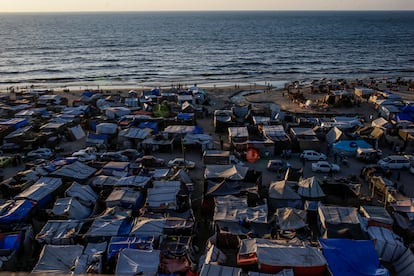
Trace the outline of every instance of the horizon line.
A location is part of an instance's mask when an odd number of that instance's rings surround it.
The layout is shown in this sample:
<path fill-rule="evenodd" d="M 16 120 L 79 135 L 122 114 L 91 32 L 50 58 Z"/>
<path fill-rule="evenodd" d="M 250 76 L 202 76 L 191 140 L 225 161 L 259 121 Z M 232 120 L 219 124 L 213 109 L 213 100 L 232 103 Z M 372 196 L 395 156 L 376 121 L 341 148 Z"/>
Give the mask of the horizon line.
<path fill-rule="evenodd" d="M 16 14 L 39 13 L 137 13 L 158 12 L 162 13 L 175 12 L 413 12 L 414 9 L 405 10 L 399 9 L 394 10 L 384 9 L 370 9 L 364 10 L 342 9 L 321 9 L 295 10 L 290 10 L 276 9 L 272 10 L 248 9 L 243 9 L 239 10 L 84 10 L 62 11 L 58 10 L 48 11 L 0 11 L 0 14 Z"/>

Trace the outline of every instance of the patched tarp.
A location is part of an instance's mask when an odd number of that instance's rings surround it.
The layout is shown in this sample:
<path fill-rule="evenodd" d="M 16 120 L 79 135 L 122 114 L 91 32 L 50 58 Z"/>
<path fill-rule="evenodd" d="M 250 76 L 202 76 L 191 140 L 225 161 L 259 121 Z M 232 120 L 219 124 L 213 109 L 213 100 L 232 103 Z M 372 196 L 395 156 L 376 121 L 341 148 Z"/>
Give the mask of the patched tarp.
<path fill-rule="evenodd" d="M 223 178 L 231 180 L 244 180 L 248 171 L 248 167 L 233 165 L 207 165 L 204 174 L 204 178 L 206 179 Z"/>
<path fill-rule="evenodd" d="M 385 268 L 381 266 L 378 255 L 374 247 L 373 241 L 369 240 L 332 239 L 320 239 L 319 242 L 322 248 L 323 254 L 328 262 L 329 267 L 333 275 L 338 276 L 347 276 L 351 275 L 356 276 L 388 276 L 389 272 Z"/>
<path fill-rule="evenodd" d="M 234 196 L 228 195 L 230 196 L 219 196 L 215 198 L 215 207 L 213 219 L 215 221 L 245 221 L 259 223 L 267 223 L 267 216 L 268 210 L 266 204 L 253 207 L 249 207 L 247 203 L 247 198 L 239 198 Z"/>
<path fill-rule="evenodd" d="M 32 271 L 32 273 L 48 273 L 57 275 L 70 274 L 72 273 L 72 269 L 75 263 L 75 261 L 82 253 L 84 248 L 80 245 L 45 245 L 42 250 L 39 260 Z"/>
<path fill-rule="evenodd" d="M 31 200 L 37 202 L 38 207 L 42 207 L 48 203 L 52 200 L 52 195 L 56 190 L 62 186 L 62 180 L 58 178 L 42 177 L 34 184 L 16 196 L 16 199 L 26 199 Z"/>
<path fill-rule="evenodd" d="M 80 201 L 79 202 L 88 207 L 90 207 L 94 206 L 98 198 L 98 196 L 92 189 L 89 185 L 82 185 L 76 182 L 74 182 L 65 192 L 66 196 L 74 198 L 75 198 Z"/>
<path fill-rule="evenodd" d="M 2 204 L 0 206 L 0 224 L 6 224 L 16 222 L 18 222 L 25 219 L 28 215 L 35 205 L 35 203 L 30 200 L 26 200 L 22 199 L 24 200 L 8 200 Z"/>

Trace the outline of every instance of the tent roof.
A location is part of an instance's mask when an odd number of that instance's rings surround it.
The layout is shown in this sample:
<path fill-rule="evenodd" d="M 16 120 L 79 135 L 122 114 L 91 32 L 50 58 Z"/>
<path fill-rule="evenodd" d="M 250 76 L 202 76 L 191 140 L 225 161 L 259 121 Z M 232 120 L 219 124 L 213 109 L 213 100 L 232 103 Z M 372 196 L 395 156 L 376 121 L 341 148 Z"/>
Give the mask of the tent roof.
<path fill-rule="evenodd" d="M 269 197 L 275 199 L 290 199 L 294 200 L 301 199 L 301 198 L 298 193 L 297 193 L 288 185 L 286 181 L 278 181 L 276 182 L 272 182 L 269 187 Z"/>
<path fill-rule="evenodd" d="M 248 167 L 233 165 L 207 165 L 204 174 L 204 178 L 207 179 L 219 178 L 223 178 L 231 180 L 242 180 L 245 178 L 249 168 Z"/>
<path fill-rule="evenodd" d="M 325 196 L 324 192 L 320 186 L 318 181 L 316 177 L 312 175 L 312 177 L 301 180 L 298 184 L 299 188 L 298 189 L 298 194 L 303 197 L 310 198 L 320 198 Z"/>

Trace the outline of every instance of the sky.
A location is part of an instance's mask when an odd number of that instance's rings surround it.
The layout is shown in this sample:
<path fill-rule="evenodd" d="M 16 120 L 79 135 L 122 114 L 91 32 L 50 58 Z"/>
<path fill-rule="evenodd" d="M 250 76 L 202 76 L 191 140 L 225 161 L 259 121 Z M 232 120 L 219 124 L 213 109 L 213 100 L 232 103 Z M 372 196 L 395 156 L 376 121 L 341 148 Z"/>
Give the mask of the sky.
<path fill-rule="evenodd" d="M 82 11 L 86 12 L 91 11 L 177 11 L 200 10 L 414 10 L 414 0 L 208 0 L 210 1 L 202 0 L 0 0 L 0 12 L 67 12 Z"/>

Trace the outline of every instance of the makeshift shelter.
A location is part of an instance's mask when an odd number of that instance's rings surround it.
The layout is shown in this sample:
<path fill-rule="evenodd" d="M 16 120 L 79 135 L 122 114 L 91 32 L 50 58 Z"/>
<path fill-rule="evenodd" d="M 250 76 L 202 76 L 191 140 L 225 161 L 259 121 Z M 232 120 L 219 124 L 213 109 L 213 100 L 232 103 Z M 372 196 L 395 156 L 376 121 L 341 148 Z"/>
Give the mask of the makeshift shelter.
<path fill-rule="evenodd" d="M 83 222 L 78 220 L 49 220 L 39 233 L 36 236 L 36 240 L 40 243 L 52 244 L 57 245 L 67 245 L 74 244 L 83 224 Z"/>
<path fill-rule="evenodd" d="M 95 238 L 100 239 L 105 238 L 109 238 L 113 236 L 120 236 L 129 234 L 132 226 L 132 221 L 128 220 L 124 218 L 96 218 L 93 222 L 88 231 L 86 232 L 85 237 L 88 239 L 93 239 Z"/>
<path fill-rule="evenodd" d="M 293 190 L 291 186 L 292 186 L 290 182 L 284 181 L 276 181 L 278 182 L 273 182 L 269 185 L 268 200 L 269 208 L 274 210 L 278 208 L 289 207 L 299 209 L 303 209 L 303 203 L 301 198 L 298 193 Z"/>
<path fill-rule="evenodd" d="M 136 249 L 131 249 L 127 248 L 120 251 L 118 258 L 116 267 L 115 272 L 116 275 L 137 275 L 141 274 L 146 275 L 157 275 L 158 269 L 160 262 L 160 251 L 158 250 L 147 251 Z"/>
<path fill-rule="evenodd" d="M 132 237 L 116 236 L 111 238 L 109 244 L 108 243 L 107 256 L 107 260 L 117 257 L 118 253 L 123 249 L 127 248 L 131 248 L 149 251 L 153 250 L 154 241 L 154 237 L 152 235 L 148 236 L 136 236 Z"/>
<path fill-rule="evenodd" d="M 40 257 L 37 263 L 31 273 L 49 273 L 57 275 L 70 274 L 72 273 L 72 269 L 74 265 L 77 258 L 82 254 L 84 247 L 80 245 L 45 245 L 40 253 Z"/>
<path fill-rule="evenodd" d="M 88 243 L 82 255 L 77 258 L 76 262 L 76 266 L 72 274 L 78 275 L 83 274 L 81 275 L 92 274 L 102 274 L 103 256 L 106 250 L 107 244 L 105 241 L 100 243 Z"/>
<path fill-rule="evenodd" d="M 89 217 L 92 211 L 92 209 L 87 207 L 87 206 L 82 205 L 76 198 L 68 197 L 66 198 L 59 198 L 57 199 L 51 212 L 54 215 L 59 217 L 63 217 L 67 219 L 84 219 Z"/>
<path fill-rule="evenodd" d="M 338 128 L 336 127 L 334 127 L 330 129 L 326 135 L 326 143 L 327 141 L 328 145 L 331 145 L 336 142 L 340 140 L 342 136 L 343 132 Z"/>
<path fill-rule="evenodd" d="M 323 198 L 325 195 L 321 187 L 320 187 L 318 179 L 314 176 L 312 176 L 312 177 L 304 179 L 298 182 L 298 190 L 297 192 L 302 198 L 310 200 L 315 200 Z"/>
<path fill-rule="evenodd" d="M 118 206 L 128 209 L 137 210 L 143 205 L 144 197 L 143 193 L 140 191 L 136 191 L 130 188 L 124 187 L 122 188 L 117 188 L 112 191 L 105 201 L 107 207 L 111 207 Z"/>
<path fill-rule="evenodd" d="M 124 187 L 131 187 L 142 188 L 147 187 L 151 180 L 151 177 L 137 175 L 134 175 L 130 176 L 122 177 L 118 179 L 114 179 L 114 181 L 104 186 Z"/>
<path fill-rule="evenodd" d="M 201 269 L 200 274 L 200 276 L 220 275 L 233 276 L 237 276 L 241 275 L 242 271 L 242 269 L 241 268 L 225 266 L 214 264 L 204 264 Z"/>
<path fill-rule="evenodd" d="M 204 178 L 207 179 L 213 179 L 222 178 L 230 180 L 244 180 L 248 171 L 249 168 L 247 167 L 235 165 L 207 165 L 204 174 Z"/>
<path fill-rule="evenodd" d="M 67 165 L 65 165 L 53 172 L 53 176 L 56 176 L 64 178 L 64 179 L 76 181 L 83 182 L 89 179 L 97 170 L 98 169 L 96 169 L 78 161 L 75 162 Z"/>
<path fill-rule="evenodd" d="M 368 227 L 368 234 L 371 240 L 374 242 L 375 248 L 381 260 L 387 262 L 393 262 L 398 260 L 404 253 L 407 248 L 406 247 L 402 238 L 394 233 L 392 230 L 380 227 L 370 226 L 372 227 Z"/>
<path fill-rule="evenodd" d="M 243 126 L 245 127 L 228 127 L 228 133 L 229 141 L 233 144 L 235 144 L 247 142 L 248 138 L 249 140 L 249 135 L 247 127 Z"/>
<path fill-rule="evenodd" d="M 85 137 L 86 137 L 86 135 L 84 131 L 80 125 L 75 126 L 70 128 L 68 128 L 68 130 L 70 134 L 73 138 L 75 140 L 79 140 Z"/>
<path fill-rule="evenodd" d="M 381 266 L 378 255 L 371 240 L 361 240 L 339 239 L 331 239 L 320 239 L 319 242 L 322 248 L 322 251 L 328 263 L 329 268 L 333 275 L 338 276 L 347 276 L 351 275 L 358 276 L 388 276 L 389 272 L 385 268 Z"/>
<path fill-rule="evenodd" d="M 271 240 L 263 239 L 243 239 L 237 257 L 237 264 L 240 266 L 253 265 L 257 265 L 260 272 L 271 273 L 276 273 L 286 268 L 290 268 L 294 270 L 294 275 L 300 276 L 323 275 L 327 272 L 327 262 L 324 256 L 320 253 L 318 249 L 314 247 L 296 246 L 279 244 Z"/>
<path fill-rule="evenodd" d="M 319 151 L 320 149 L 319 140 L 316 134 L 312 128 L 304 128 L 294 127 L 290 129 L 290 132 L 292 136 L 294 141 L 296 141 L 298 145 L 300 150 L 315 150 Z"/>
<path fill-rule="evenodd" d="M 32 210 L 36 205 L 35 203 L 30 200 L 23 199 L 21 200 L 16 199 L 14 200 L 8 200 L 1 204 L 0 207 L 0 224 L 10 224 L 12 223 L 24 221 L 28 216 Z"/>
<path fill-rule="evenodd" d="M 63 185 L 62 180 L 58 178 L 42 177 L 34 184 L 19 194 L 14 198 L 19 199 L 25 199 L 30 200 L 36 202 L 38 208 L 42 208 L 44 207 L 53 200 L 54 193 Z"/>
<path fill-rule="evenodd" d="M 393 265 L 396 275 L 401 276 L 409 276 L 414 275 L 414 255 L 411 249 L 406 249 L 404 253 L 400 257 L 400 258 L 396 260 L 393 264 Z"/>
<path fill-rule="evenodd" d="M 82 185 L 76 182 L 75 182 L 66 190 L 65 194 L 68 198 L 69 197 L 76 199 L 82 204 L 87 207 L 91 207 L 95 205 L 98 198 L 98 196 L 92 189 L 89 185 Z"/>
<path fill-rule="evenodd" d="M 355 156 L 358 148 L 372 148 L 372 145 L 371 145 L 364 140 L 344 140 L 332 144 L 332 151 L 335 153 L 343 154 L 347 156 Z"/>
<path fill-rule="evenodd" d="M 361 219 L 362 219 L 363 224 L 367 226 L 367 227 L 371 226 L 375 226 L 387 228 L 387 229 L 392 230 L 393 220 L 391 216 L 384 207 L 378 206 L 373 206 L 365 205 L 360 207 L 360 212 L 362 215 Z"/>
<path fill-rule="evenodd" d="M 177 181 L 154 181 L 153 188 L 149 188 L 147 192 L 147 204 L 148 208 L 157 210 L 160 209 L 170 209 L 174 210 L 178 208 L 177 196 L 181 188 L 181 183 Z"/>
<path fill-rule="evenodd" d="M 318 212 L 318 224 L 321 237 L 328 238 L 341 238 L 362 239 L 366 239 L 366 236 L 363 232 L 361 228 L 360 222 L 356 208 L 349 207 L 329 206 L 325 206 L 319 203 Z"/>
<path fill-rule="evenodd" d="M 246 221 L 252 223 L 267 223 L 267 214 L 268 212 L 266 204 L 253 207 L 249 207 L 247 203 L 247 198 L 240 198 L 233 196 L 219 196 L 215 198 L 215 207 L 213 221 L 231 221 L 235 222 Z"/>
<path fill-rule="evenodd" d="M 293 208 L 288 207 L 286 208 L 280 208 L 276 209 L 276 223 L 278 227 L 282 230 L 286 230 L 299 229 L 303 228 L 307 226 L 306 222 L 307 216 L 305 211 Z"/>

